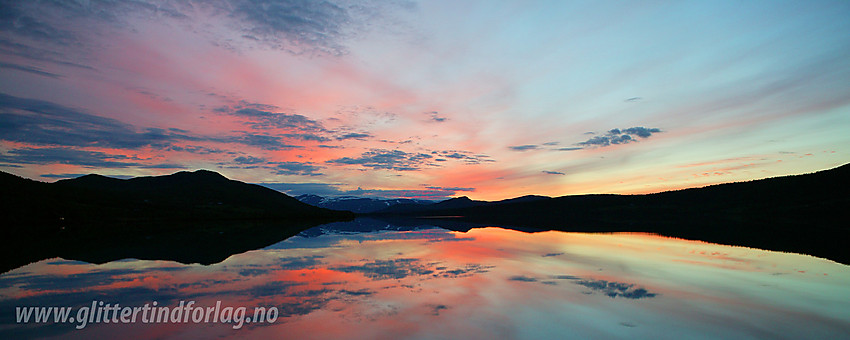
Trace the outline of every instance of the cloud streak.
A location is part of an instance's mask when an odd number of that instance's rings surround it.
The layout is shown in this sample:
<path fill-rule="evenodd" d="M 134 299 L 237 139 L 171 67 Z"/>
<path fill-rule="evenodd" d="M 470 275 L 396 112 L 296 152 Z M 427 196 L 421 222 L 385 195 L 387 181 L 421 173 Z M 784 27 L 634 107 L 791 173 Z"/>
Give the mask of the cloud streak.
<path fill-rule="evenodd" d="M 181 129 L 141 128 L 110 118 L 95 115 L 76 109 L 46 101 L 17 97 L 0 93 L 0 140 L 52 148 L 44 152 L 54 152 L 62 148 L 107 148 L 137 150 L 146 147 L 163 150 L 201 154 L 210 154 L 223 153 L 227 151 L 205 146 L 184 145 L 189 143 L 241 144 L 271 151 L 296 149 L 304 147 L 287 141 L 287 134 L 278 135 L 260 132 L 242 131 L 229 135 L 197 135 Z M 289 115 L 284 118 L 286 126 L 301 130 L 324 130 L 317 122 L 298 115 Z M 73 164 L 73 160 L 80 160 L 79 165 L 90 166 L 95 163 L 91 157 L 65 157 L 58 159 L 56 163 Z M 34 149 L 21 149 L 21 153 L 28 156 L 8 156 L 4 159 L 10 162 L 28 162 L 35 153 Z M 111 168 L 117 165 L 130 166 L 141 164 L 136 162 L 106 162 Z M 248 164 L 249 158 L 235 158 L 236 164 Z M 42 164 L 47 159 L 41 159 L 38 164 Z M 309 135 L 295 134 L 300 137 Z"/>
<path fill-rule="evenodd" d="M 440 123 L 444 122 L 448 120 L 447 118 L 439 115 L 439 112 L 435 111 L 425 113 L 429 115 L 429 121 Z"/>
<path fill-rule="evenodd" d="M 152 128 L 140 130 L 114 119 L 94 115 L 46 101 L 16 97 L 0 93 L 0 140 L 39 145 L 54 145 L 84 147 L 100 147 L 134 149 L 154 144 L 180 140 L 200 140 L 186 135 L 167 130 Z"/>
<path fill-rule="evenodd" d="M 101 152 L 80 150 L 68 148 L 48 147 L 50 148 L 24 148 L 9 150 L 8 152 L 0 154 L 0 162 L 6 162 L 14 164 L 67 164 L 76 165 L 93 168 L 123 168 L 143 166 L 145 164 L 139 162 L 134 159 L 124 155 L 114 155 Z"/>
<path fill-rule="evenodd" d="M 523 152 L 524 151 L 536 150 L 540 147 L 537 145 L 528 144 L 528 145 L 509 146 L 508 148 L 510 149 L 510 150 Z"/>
<path fill-rule="evenodd" d="M 279 110 L 277 106 L 249 102 L 242 100 L 239 103 L 231 106 L 221 106 L 212 111 L 221 113 L 244 119 L 246 124 L 254 129 L 262 130 L 265 129 L 278 129 L 308 133 L 320 133 L 327 132 L 322 123 L 299 114 L 290 114 L 282 112 L 274 112 Z"/>
<path fill-rule="evenodd" d="M 576 144 L 577 145 L 585 148 L 598 147 L 604 147 L 612 145 L 627 144 L 640 141 L 638 138 L 643 139 L 648 138 L 654 134 L 662 132 L 659 128 L 632 127 L 625 129 L 611 129 L 601 136 L 594 136 L 587 140 Z M 562 148 L 561 151 L 567 151 L 572 150 Z"/>
<path fill-rule="evenodd" d="M 5 18 L 0 22 L 0 29 L 12 35 L 34 41 L 61 46 L 83 45 L 88 38 L 76 29 L 79 25 L 109 25 L 115 27 L 130 27 L 133 18 L 143 18 L 147 20 L 174 20 L 183 25 L 196 25 L 205 18 L 220 21 L 235 34 L 228 34 L 197 27 L 192 28 L 205 31 L 211 41 L 217 44 L 231 47 L 258 45 L 297 54 L 317 54 L 342 55 L 348 52 L 344 39 L 368 27 L 366 20 L 379 21 L 382 7 L 395 5 L 365 3 L 354 5 L 339 4 L 331 1 L 289 0 L 224 0 L 187 3 L 179 0 L 151 1 L 140 0 L 136 1 L 56 2 L 3 2 L 0 6 Z"/>
<path fill-rule="evenodd" d="M 399 150 L 373 149 L 363 153 L 358 157 L 353 158 L 349 157 L 345 157 L 329 160 L 326 163 L 340 165 L 358 165 L 364 168 L 401 171 L 414 171 L 428 165 L 433 156 L 425 153 L 410 153 Z"/>
<path fill-rule="evenodd" d="M 629 128 L 623 129 L 614 128 L 601 135 L 592 132 L 584 133 L 587 135 L 593 135 L 588 140 L 574 144 L 576 147 L 545 148 L 546 150 L 565 151 L 573 151 L 591 148 L 601 147 L 605 147 L 613 145 L 627 144 L 640 141 L 640 139 L 645 139 L 650 137 L 654 134 L 662 132 L 659 128 L 633 127 Z M 520 152 L 545 149 L 544 147 L 556 147 L 560 142 L 548 142 L 541 145 L 531 144 L 508 146 L 509 150 Z M 544 171 L 544 173 L 553 174 L 560 174 L 558 173 Z"/>
<path fill-rule="evenodd" d="M 244 38 L 262 42 L 266 45 L 295 52 L 302 52 L 314 50 L 339 55 L 346 51 L 341 39 L 344 35 L 347 27 L 353 20 L 347 9 L 334 3 L 326 1 L 294 0 L 275 1 L 259 0 L 234 0 L 225 2 L 230 17 L 236 19 L 236 24 L 243 33 Z"/>
<path fill-rule="evenodd" d="M 324 175 L 319 172 L 323 167 L 315 165 L 309 162 L 295 162 L 290 161 L 284 162 L 271 163 L 276 165 L 272 169 L 276 174 L 281 175 L 291 175 L 316 176 Z"/>
<path fill-rule="evenodd" d="M 0 68 L 10 69 L 20 71 L 27 72 L 33 74 L 50 78 L 57 79 L 62 78 L 61 75 L 45 71 L 39 68 L 35 67 L 21 65 L 15 64 L 10 63 L 0 62 Z"/>
<path fill-rule="evenodd" d="M 0 1 L 0 148 L 3 169 L 34 179 L 43 174 L 85 173 L 101 163 L 108 174 L 158 175 L 183 166 L 211 168 L 241 181 L 301 182 L 332 181 L 330 187 L 344 192 L 362 186 L 363 194 L 437 197 L 475 187 L 474 199 L 496 200 L 531 193 L 556 196 L 585 192 L 637 193 L 704 185 L 828 168 L 840 163 L 845 135 L 850 43 L 844 24 L 850 5 L 796 7 L 781 3 L 765 13 L 763 4 L 699 3 L 697 7 L 668 4 L 632 11 L 592 3 L 580 14 L 561 1 L 548 5 L 549 11 L 515 11 L 524 5 L 501 2 L 467 5 L 475 17 L 457 16 L 455 6 L 447 2 L 309 0 L 186 0 L 76 1 Z M 751 172 L 676 167 L 711 159 L 754 155 L 766 159 Z M 816 155 L 799 161 L 764 150 L 772 148 Z M 571 185 L 550 185 L 566 175 L 583 179 Z M 629 25 L 607 25 L 621 13 L 628 13 Z M 635 157 L 631 150 L 665 149 Z M 492 39 L 481 39 L 476 32 L 492 32 Z M 662 9 L 671 15 L 659 19 L 654 13 Z M 716 47 L 709 53 L 697 47 L 708 44 Z M 582 48 L 599 44 L 615 50 Z M 609 123 L 607 129 L 581 134 Z M 513 46 L 516 53 L 506 53 L 505 46 Z M 505 29 L 491 31 L 494 22 Z"/>

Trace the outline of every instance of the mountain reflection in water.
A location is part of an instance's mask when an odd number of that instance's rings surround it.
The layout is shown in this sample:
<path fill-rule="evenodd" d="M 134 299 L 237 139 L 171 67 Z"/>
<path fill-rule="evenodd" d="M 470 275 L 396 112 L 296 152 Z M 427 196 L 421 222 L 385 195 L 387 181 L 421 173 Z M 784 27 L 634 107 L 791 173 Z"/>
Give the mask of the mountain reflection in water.
<path fill-rule="evenodd" d="M 0 275 L 0 338 L 45 337 L 81 338 L 131 336 L 145 338 L 191 337 L 258 338 L 529 338 L 670 337 L 709 338 L 833 338 L 850 333 L 850 267 L 814 257 L 695 242 L 647 234 L 594 234 L 551 231 L 532 233 L 496 228 L 476 228 L 463 233 L 424 225 L 417 228 L 387 226 L 381 230 L 364 231 L 355 221 L 319 226 L 263 249 L 236 254 L 215 265 L 185 265 L 169 261 L 120 260 L 98 265 L 60 259 L 43 260 Z M 15 324 L 15 306 L 88 306 L 94 300 L 137 307 L 157 301 L 160 306 L 177 306 L 180 301 L 194 301 L 197 306 L 227 305 L 277 307 L 281 313 L 274 324 L 248 324 L 237 330 L 226 324 L 91 324 L 79 331 L 71 324 Z"/>

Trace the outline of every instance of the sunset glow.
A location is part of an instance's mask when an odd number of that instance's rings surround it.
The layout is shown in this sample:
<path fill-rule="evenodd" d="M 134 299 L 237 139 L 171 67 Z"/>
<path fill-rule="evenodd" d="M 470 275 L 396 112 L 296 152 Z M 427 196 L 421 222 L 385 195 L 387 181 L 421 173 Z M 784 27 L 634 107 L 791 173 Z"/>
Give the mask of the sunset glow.
<path fill-rule="evenodd" d="M 165 1 L 150 2 L 3 2 L 0 11 L 0 170 L 45 182 L 92 173 L 115 176 L 161 175 L 183 170 L 210 169 L 236 180 L 261 184 L 292 194 L 346 195 L 440 199 L 455 196 L 494 200 L 529 194 L 556 196 L 587 193 L 644 193 L 816 171 L 846 164 L 850 157 L 850 1 L 779 2 L 775 1 L 625 2 L 424 1 L 356 2 L 228 0 L 212 2 Z"/>
<path fill-rule="evenodd" d="M 234 255 L 220 263 L 208 266 L 161 261 L 125 260 L 99 264 L 50 258 L 0 275 L 0 317 L 7 317 L 13 306 L 28 305 L 41 301 L 57 301 L 78 308 L 90 304 L 93 296 L 130 307 L 158 301 L 161 306 L 177 306 L 180 301 L 194 301 L 197 306 L 213 306 L 218 300 L 227 306 L 278 306 L 281 317 L 273 324 L 247 324 L 235 331 L 230 324 L 161 323 L 157 324 L 92 324 L 78 331 L 70 324 L 20 325 L 11 334 L 25 338 L 40 331 L 66 339 L 112 338 L 121 333 L 140 338 L 267 338 L 271 337 L 375 339 L 492 338 L 612 337 L 645 338 L 665 337 L 673 328 L 678 336 L 690 338 L 734 338 L 755 334 L 765 337 L 827 337 L 848 332 L 848 301 L 835 298 L 845 293 L 850 277 L 845 265 L 808 256 L 713 244 L 638 233 L 594 234 L 556 232 L 527 233 L 497 228 L 481 228 L 459 233 L 423 225 L 416 230 L 359 232 L 334 232 L 332 226 L 326 225 L 259 250 Z"/>

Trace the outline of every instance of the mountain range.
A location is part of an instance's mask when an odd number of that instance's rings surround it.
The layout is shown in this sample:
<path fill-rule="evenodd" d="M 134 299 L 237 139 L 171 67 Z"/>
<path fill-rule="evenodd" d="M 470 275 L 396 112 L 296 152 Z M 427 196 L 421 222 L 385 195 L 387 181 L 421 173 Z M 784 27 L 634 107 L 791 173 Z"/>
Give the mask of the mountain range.
<path fill-rule="evenodd" d="M 117 179 L 94 174 L 50 183 L 37 182 L 6 173 L 0 173 L 0 184 L 4 189 L 0 202 L 7 224 L 40 222 L 87 223 L 94 221 L 159 220 L 205 220 L 348 218 L 354 214 L 320 208 L 305 204 L 283 193 L 257 185 L 231 180 L 215 172 L 204 170 L 191 172 L 179 172 L 165 176 L 139 177 L 128 179 Z"/>
<path fill-rule="evenodd" d="M 461 230 L 476 226 L 502 226 L 522 230 L 548 230 L 610 232 L 647 232 L 719 243 L 805 253 L 850 263 L 845 241 L 850 238 L 850 228 L 845 215 L 850 205 L 850 163 L 833 169 L 812 173 L 642 195 L 580 195 L 556 197 L 528 196 L 489 202 L 460 197 L 438 202 L 415 200 L 342 197 L 333 199 L 306 194 L 295 198 L 271 189 L 228 179 L 212 171 L 179 172 L 171 175 L 122 179 L 91 175 L 49 183 L 39 182 L 0 172 L 0 211 L 4 221 L 0 229 L 2 268 L 11 268 L 36 260 L 58 256 L 97 262 L 130 257 L 158 259 L 166 254 L 169 259 L 203 263 L 222 259 L 230 253 L 261 247 L 319 224 L 352 219 L 356 214 L 391 222 L 395 225 L 415 226 L 422 223 Z"/>
<path fill-rule="evenodd" d="M 356 213 L 370 213 L 382 210 L 392 206 L 403 205 L 417 206 L 424 205 L 433 205 L 435 201 L 415 199 L 406 199 L 398 198 L 394 199 L 384 198 L 368 198 L 351 196 L 333 197 L 326 197 L 310 194 L 302 194 L 294 197 L 300 201 L 318 207 L 335 210 L 348 211 Z"/>
<path fill-rule="evenodd" d="M 652 226 L 683 227 L 721 223 L 739 225 L 774 227 L 782 226 L 805 227 L 811 226 L 847 229 L 844 211 L 850 206 L 850 196 L 846 191 L 850 184 L 850 164 L 810 174 L 787 176 L 641 195 L 594 194 L 565 196 L 552 198 L 543 196 L 527 196 L 492 202 L 471 200 L 464 196 L 429 205 L 395 205 L 372 214 L 420 217 L 453 216 L 473 221 L 529 226 L 586 228 L 590 227 L 613 228 L 644 228 Z"/>
<path fill-rule="evenodd" d="M 844 263 L 850 263 L 850 253 L 847 249 L 846 240 L 850 239 L 850 224 L 846 215 L 850 208 L 850 195 L 846 192 L 850 185 L 850 163 L 836 168 L 808 174 L 787 176 L 642 195 L 580 195 L 556 197 L 529 196 L 494 202 L 476 201 L 461 197 L 426 206 L 396 205 L 369 215 L 374 218 L 390 219 L 411 218 L 426 218 L 431 221 L 450 219 L 459 222 L 525 228 L 534 227 L 546 230 L 601 232 L 649 232 L 670 236 L 726 244 L 747 246 L 770 250 L 799 252 L 827 258 Z"/>
<path fill-rule="evenodd" d="M 320 208 L 308 205 L 280 192 L 257 185 L 230 180 L 213 171 L 200 170 L 192 172 L 179 172 L 171 175 L 122 179 L 91 175 L 49 183 L 38 182 L 0 171 L 0 211 L 3 221 L 0 225 L 0 272 L 43 259 L 55 257 L 100 263 L 127 258 L 180 261 L 186 263 L 216 263 L 233 254 L 267 246 L 323 223 L 353 219 L 353 213 Z"/>

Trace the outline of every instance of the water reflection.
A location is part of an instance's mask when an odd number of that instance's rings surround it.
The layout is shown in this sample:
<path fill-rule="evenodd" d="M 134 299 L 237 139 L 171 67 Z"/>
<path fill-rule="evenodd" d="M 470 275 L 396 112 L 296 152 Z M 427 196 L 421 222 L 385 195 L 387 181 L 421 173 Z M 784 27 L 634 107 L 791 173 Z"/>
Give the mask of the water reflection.
<path fill-rule="evenodd" d="M 645 234 L 594 234 L 551 232 L 527 233 L 497 228 L 472 229 L 465 233 L 427 226 L 372 225 L 363 221 L 320 226 L 265 248 L 236 255 L 214 265 L 185 265 L 168 261 L 121 260 L 98 265 L 59 259 L 44 260 L 0 275 L 0 338 L 59 336 L 73 338 L 111 337 L 129 334 L 143 338 L 202 337 L 246 338 L 468 338 L 671 337 L 733 337 L 824 338 L 850 334 L 850 267 L 813 257 L 681 240 Z M 190 299 L 200 306 L 212 306 L 218 301 L 231 306 L 276 306 L 281 313 L 275 324 L 247 324 L 237 331 L 227 324 L 92 324 L 79 331 L 71 324 L 15 324 L 15 306 L 88 306 L 94 299 L 129 306 L 140 306 L 157 301 L 160 306 L 175 306 Z"/>

